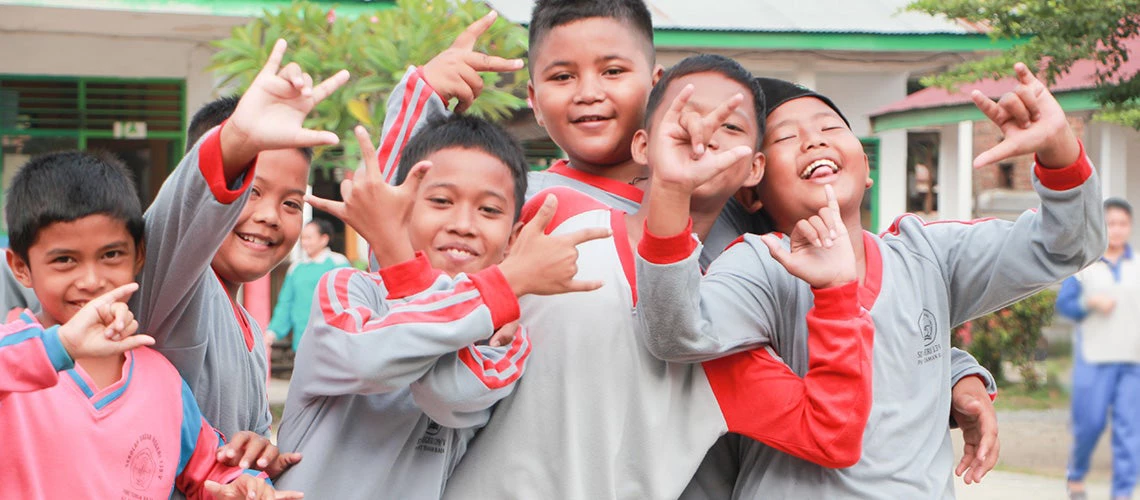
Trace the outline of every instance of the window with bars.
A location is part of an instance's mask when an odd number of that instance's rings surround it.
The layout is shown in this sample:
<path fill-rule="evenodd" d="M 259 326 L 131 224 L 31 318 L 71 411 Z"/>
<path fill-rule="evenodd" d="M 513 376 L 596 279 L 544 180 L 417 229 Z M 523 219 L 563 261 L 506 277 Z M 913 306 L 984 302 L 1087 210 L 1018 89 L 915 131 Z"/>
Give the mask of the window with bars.
<path fill-rule="evenodd" d="M 183 135 L 185 91 L 182 81 L 94 79 L 96 78 L 10 77 L 0 76 L 0 133 L 12 134 L 21 131 L 80 131 L 111 135 L 115 122 L 145 122 L 149 133 Z"/>

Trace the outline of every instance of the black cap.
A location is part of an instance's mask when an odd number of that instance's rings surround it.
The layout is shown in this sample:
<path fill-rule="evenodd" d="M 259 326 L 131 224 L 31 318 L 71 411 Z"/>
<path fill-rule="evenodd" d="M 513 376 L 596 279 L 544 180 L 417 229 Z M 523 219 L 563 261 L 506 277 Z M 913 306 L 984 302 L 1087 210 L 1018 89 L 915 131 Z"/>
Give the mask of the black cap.
<path fill-rule="evenodd" d="M 781 105 L 791 100 L 803 97 L 813 97 L 819 99 L 835 111 L 850 128 L 850 123 L 836 105 L 828 98 L 804 86 L 784 80 L 762 77 L 755 77 L 761 87 L 766 98 L 768 116 Z"/>
<path fill-rule="evenodd" d="M 1132 213 L 1132 205 L 1126 200 L 1119 197 L 1110 197 L 1104 201 L 1104 209 L 1107 210 L 1111 208 L 1121 209 L 1131 217 Z"/>

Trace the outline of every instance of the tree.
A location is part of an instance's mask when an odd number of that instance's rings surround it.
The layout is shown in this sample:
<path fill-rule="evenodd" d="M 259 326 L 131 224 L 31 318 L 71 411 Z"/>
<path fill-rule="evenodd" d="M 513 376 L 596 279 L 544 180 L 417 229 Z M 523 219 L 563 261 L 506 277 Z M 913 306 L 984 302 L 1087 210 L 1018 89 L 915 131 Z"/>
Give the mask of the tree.
<path fill-rule="evenodd" d="M 989 28 L 992 37 L 1024 40 L 1024 42 L 993 56 L 960 64 L 941 74 L 924 79 L 923 84 L 951 88 L 956 84 L 1008 76 L 1014 63 L 1037 61 L 1047 85 L 1051 84 L 1078 60 L 1089 60 L 1099 62 L 1096 88 L 1099 102 L 1104 106 L 1096 118 L 1127 125 L 1140 130 L 1140 74 L 1121 74 L 1121 65 L 1131 57 L 1124 42 L 1137 35 L 1140 26 L 1140 0 L 916 0 L 908 6 L 909 10 L 961 20 Z"/>
<path fill-rule="evenodd" d="M 306 126 L 335 132 L 344 139 L 339 147 L 316 151 L 315 165 L 338 166 L 344 156 L 355 158 L 358 151 L 350 129 L 359 123 L 367 127 L 373 137 L 378 137 L 385 113 L 385 101 L 409 65 L 422 65 L 449 46 L 456 36 L 472 22 L 489 11 L 482 3 L 447 0 L 398 0 L 393 8 L 378 8 L 372 16 L 340 17 L 332 10 L 307 2 L 299 2 L 275 11 L 265 10 L 259 18 L 233 29 L 230 38 L 213 43 L 220 50 L 213 56 L 210 68 L 221 78 L 220 86 L 232 82 L 243 92 L 265 61 L 276 38 L 284 38 L 290 46 L 284 63 L 295 61 L 318 82 L 342 69 L 348 69 L 352 77 L 347 84 L 319 105 L 306 121 Z M 483 93 L 466 113 L 494 120 L 510 117 L 512 111 L 525 105 L 524 95 L 527 78 L 525 69 L 510 75 L 483 73 L 485 85 Z M 527 30 L 500 18 L 479 40 L 475 50 L 507 58 L 523 57 L 527 44 Z"/>

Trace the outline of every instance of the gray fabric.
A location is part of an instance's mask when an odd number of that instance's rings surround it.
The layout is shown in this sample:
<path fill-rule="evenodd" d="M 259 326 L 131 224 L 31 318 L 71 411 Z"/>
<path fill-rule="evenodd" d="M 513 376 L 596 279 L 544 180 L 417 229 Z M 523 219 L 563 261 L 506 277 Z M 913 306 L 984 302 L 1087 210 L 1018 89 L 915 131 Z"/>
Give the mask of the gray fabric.
<path fill-rule="evenodd" d="M 514 384 L 489 389 L 456 353 L 495 333 L 489 308 L 481 304 L 463 315 L 446 321 L 448 308 L 462 302 L 483 303 L 478 289 L 455 290 L 468 279 L 462 274 L 453 280 L 441 274 L 429 289 L 397 301 L 386 300 L 387 291 L 374 274 L 342 268 L 325 275 L 318 286 L 330 297 L 344 297 L 323 302 L 321 291 L 316 294 L 306 334 L 302 338 L 278 439 L 281 450 L 302 452 L 304 460 L 284 473 L 275 484 L 283 489 L 304 491 L 310 498 L 371 499 L 376 497 L 407 499 L 439 499 L 445 482 L 477 428 L 485 424 L 495 403 L 513 390 Z M 501 347 L 474 346 L 489 363 L 522 371 L 518 355 L 529 348 L 525 330 L 519 330 L 515 344 Z M 388 323 L 380 319 L 409 311 L 435 313 L 430 320 Z"/>
<path fill-rule="evenodd" d="M 16 278 L 13 274 L 5 258 L 2 275 L 0 275 L 0 280 L 4 281 L 0 285 L 0 311 L 4 312 L 5 314 L 15 308 L 24 309 L 29 309 L 38 314 L 40 311 L 40 304 L 34 292 L 31 288 L 23 286 Z"/>
<path fill-rule="evenodd" d="M 959 367 L 950 360 L 950 332 L 954 326 L 1009 304 L 1054 283 L 1098 259 L 1106 244 L 1099 184 L 1095 174 L 1076 189 L 1052 192 L 1034 181 L 1043 202 L 1040 210 L 1023 213 L 1015 222 L 992 220 L 969 224 L 947 223 L 925 225 L 916 217 L 901 217 L 892 232 L 881 237 L 865 235 L 869 251 L 877 249 L 882 257 L 881 289 L 870 311 L 876 326 L 874 345 L 874 402 L 864 437 L 863 456 L 859 463 L 848 469 L 826 469 L 775 451 L 755 441 L 742 440 L 742 472 L 735 498 L 953 498 L 953 452 L 945 418 L 950 409 L 951 382 Z M 694 255 L 675 264 L 654 265 L 638 258 L 641 328 L 652 351 L 666 360 L 702 360 L 768 343 L 800 376 L 807 372 L 806 328 L 803 318 L 812 305 L 810 286 L 784 272 L 758 237 L 750 235 L 719 257 L 702 280 Z"/>
<path fill-rule="evenodd" d="M 229 205 L 219 202 L 208 186 L 201 169 L 222 169 L 221 165 L 199 165 L 199 150 L 205 138 L 184 159 L 165 182 L 145 216 L 146 261 L 139 279 L 140 289 L 132 297 L 130 303 L 140 322 L 140 331 L 156 337 L 155 347 L 176 367 L 191 389 L 207 421 L 227 437 L 245 429 L 268 437 L 271 418 L 266 391 L 268 368 L 259 325 L 241 309 L 250 323 L 254 340 L 252 350 L 248 348 L 231 300 L 210 265 L 215 253 L 236 222 L 249 195 L 249 189 Z M 230 189 L 238 189 L 244 180 L 238 179 Z"/>

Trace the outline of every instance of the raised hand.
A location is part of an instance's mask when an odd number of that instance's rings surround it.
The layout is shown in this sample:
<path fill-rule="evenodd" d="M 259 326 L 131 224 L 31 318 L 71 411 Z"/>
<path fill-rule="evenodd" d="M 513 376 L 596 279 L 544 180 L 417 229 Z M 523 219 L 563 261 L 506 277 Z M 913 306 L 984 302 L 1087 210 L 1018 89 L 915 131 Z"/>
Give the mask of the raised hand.
<path fill-rule="evenodd" d="M 710 151 L 706 146 L 716 132 L 743 101 L 745 96 L 737 94 L 708 113 L 703 115 L 686 107 L 694 90 L 691 84 L 685 86 L 664 112 L 662 119 L 651 129 L 647 154 L 651 166 L 654 189 L 667 186 L 692 193 L 697 187 L 715 177 L 738 161 L 752 155 L 753 149 L 746 146 L 739 146 L 723 151 Z"/>
<path fill-rule="evenodd" d="M 225 485 L 209 480 L 205 481 L 204 486 L 206 493 L 218 500 L 292 500 L 303 498 L 303 493 L 295 491 L 277 491 L 263 479 L 245 474 L 241 474 L 231 482 Z"/>
<path fill-rule="evenodd" d="M 523 227 L 511 247 L 508 255 L 499 267 L 517 297 L 528 294 L 545 295 L 596 290 L 604 284 L 599 281 L 574 280 L 577 273 L 578 244 L 610 236 L 610 230 L 603 228 L 589 228 L 563 235 L 547 235 L 544 230 L 553 218 L 557 207 L 557 197 L 548 194 L 535 217 Z"/>
<path fill-rule="evenodd" d="M 1014 66 L 1018 83 L 1014 90 L 1003 95 L 996 103 L 977 90 L 971 92 L 971 97 L 978 108 L 995 124 L 1002 130 L 1003 138 L 1001 142 L 976 157 L 974 163 L 976 167 L 997 163 L 1014 156 L 1032 153 L 1037 153 L 1043 167 L 1061 168 L 1076 162 L 1080 153 L 1080 146 L 1075 135 L 1069 126 L 1063 109 L 1042 82 L 1038 80 L 1025 64 L 1019 62 Z"/>
<path fill-rule="evenodd" d="M 523 68 L 523 61 L 519 59 L 506 59 L 474 51 L 476 40 L 497 20 L 497 13 L 493 11 L 468 26 L 455 40 L 450 47 L 433 58 L 422 67 L 424 78 L 446 103 L 453 98 L 458 99 L 454 111 L 458 113 L 464 113 L 483 90 L 484 82 L 480 72 L 512 72 Z"/>
<path fill-rule="evenodd" d="M 245 166 L 261 151 L 307 147 L 339 143 L 339 139 L 334 132 L 305 129 L 302 122 L 315 106 L 348 80 L 349 74 L 344 69 L 315 86 L 312 77 L 306 73 L 295 62 L 280 68 L 286 48 L 285 40 L 278 39 L 266 63 L 241 98 L 234 112 L 221 132 L 223 163 L 228 166 L 234 165 Z"/>
<path fill-rule="evenodd" d="M 84 305 L 69 321 L 59 327 L 58 333 L 62 344 L 73 359 L 80 359 L 116 355 L 138 347 L 151 345 L 155 342 L 152 337 L 145 335 L 134 335 L 138 328 L 138 323 L 124 301 L 139 287 L 137 283 L 128 283 L 102 295 Z"/>
<path fill-rule="evenodd" d="M 816 288 L 828 288 L 845 284 L 857 279 L 856 259 L 847 229 L 842 220 L 838 203 L 832 185 L 824 185 L 828 205 L 820 209 L 819 213 L 808 219 L 801 220 L 796 224 L 791 237 L 790 251 L 783 248 L 780 239 L 771 234 L 762 235 L 761 239 L 769 249 L 771 255 L 793 275 Z"/>
<path fill-rule="evenodd" d="M 398 186 L 392 186 L 387 183 L 381 170 L 375 150 L 365 128 L 358 125 L 354 130 L 366 165 L 354 174 L 353 178 L 343 180 L 340 187 L 343 202 L 306 195 L 305 200 L 316 208 L 332 214 L 356 230 L 369 244 L 382 268 L 412 259 L 414 254 L 406 229 L 406 224 L 421 182 L 431 165 L 427 160 L 419 163 L 412 168 L 404 182 Z"/>
<path fill-rule="evenodd" d="M 963 478 L 966 484 L 979 483 L 986 473 L 994 468 L 999 457 L 1000 443 L 998 439 L 998 425 L 996 411 L 983 383 L 976 377 L 968 377 L 956 383 L 952 390 L 952 398 L 951 415 L 958 424 L 962 432 L 964 444 L 963 455 L 955 470 L 955 474 Z"/>

